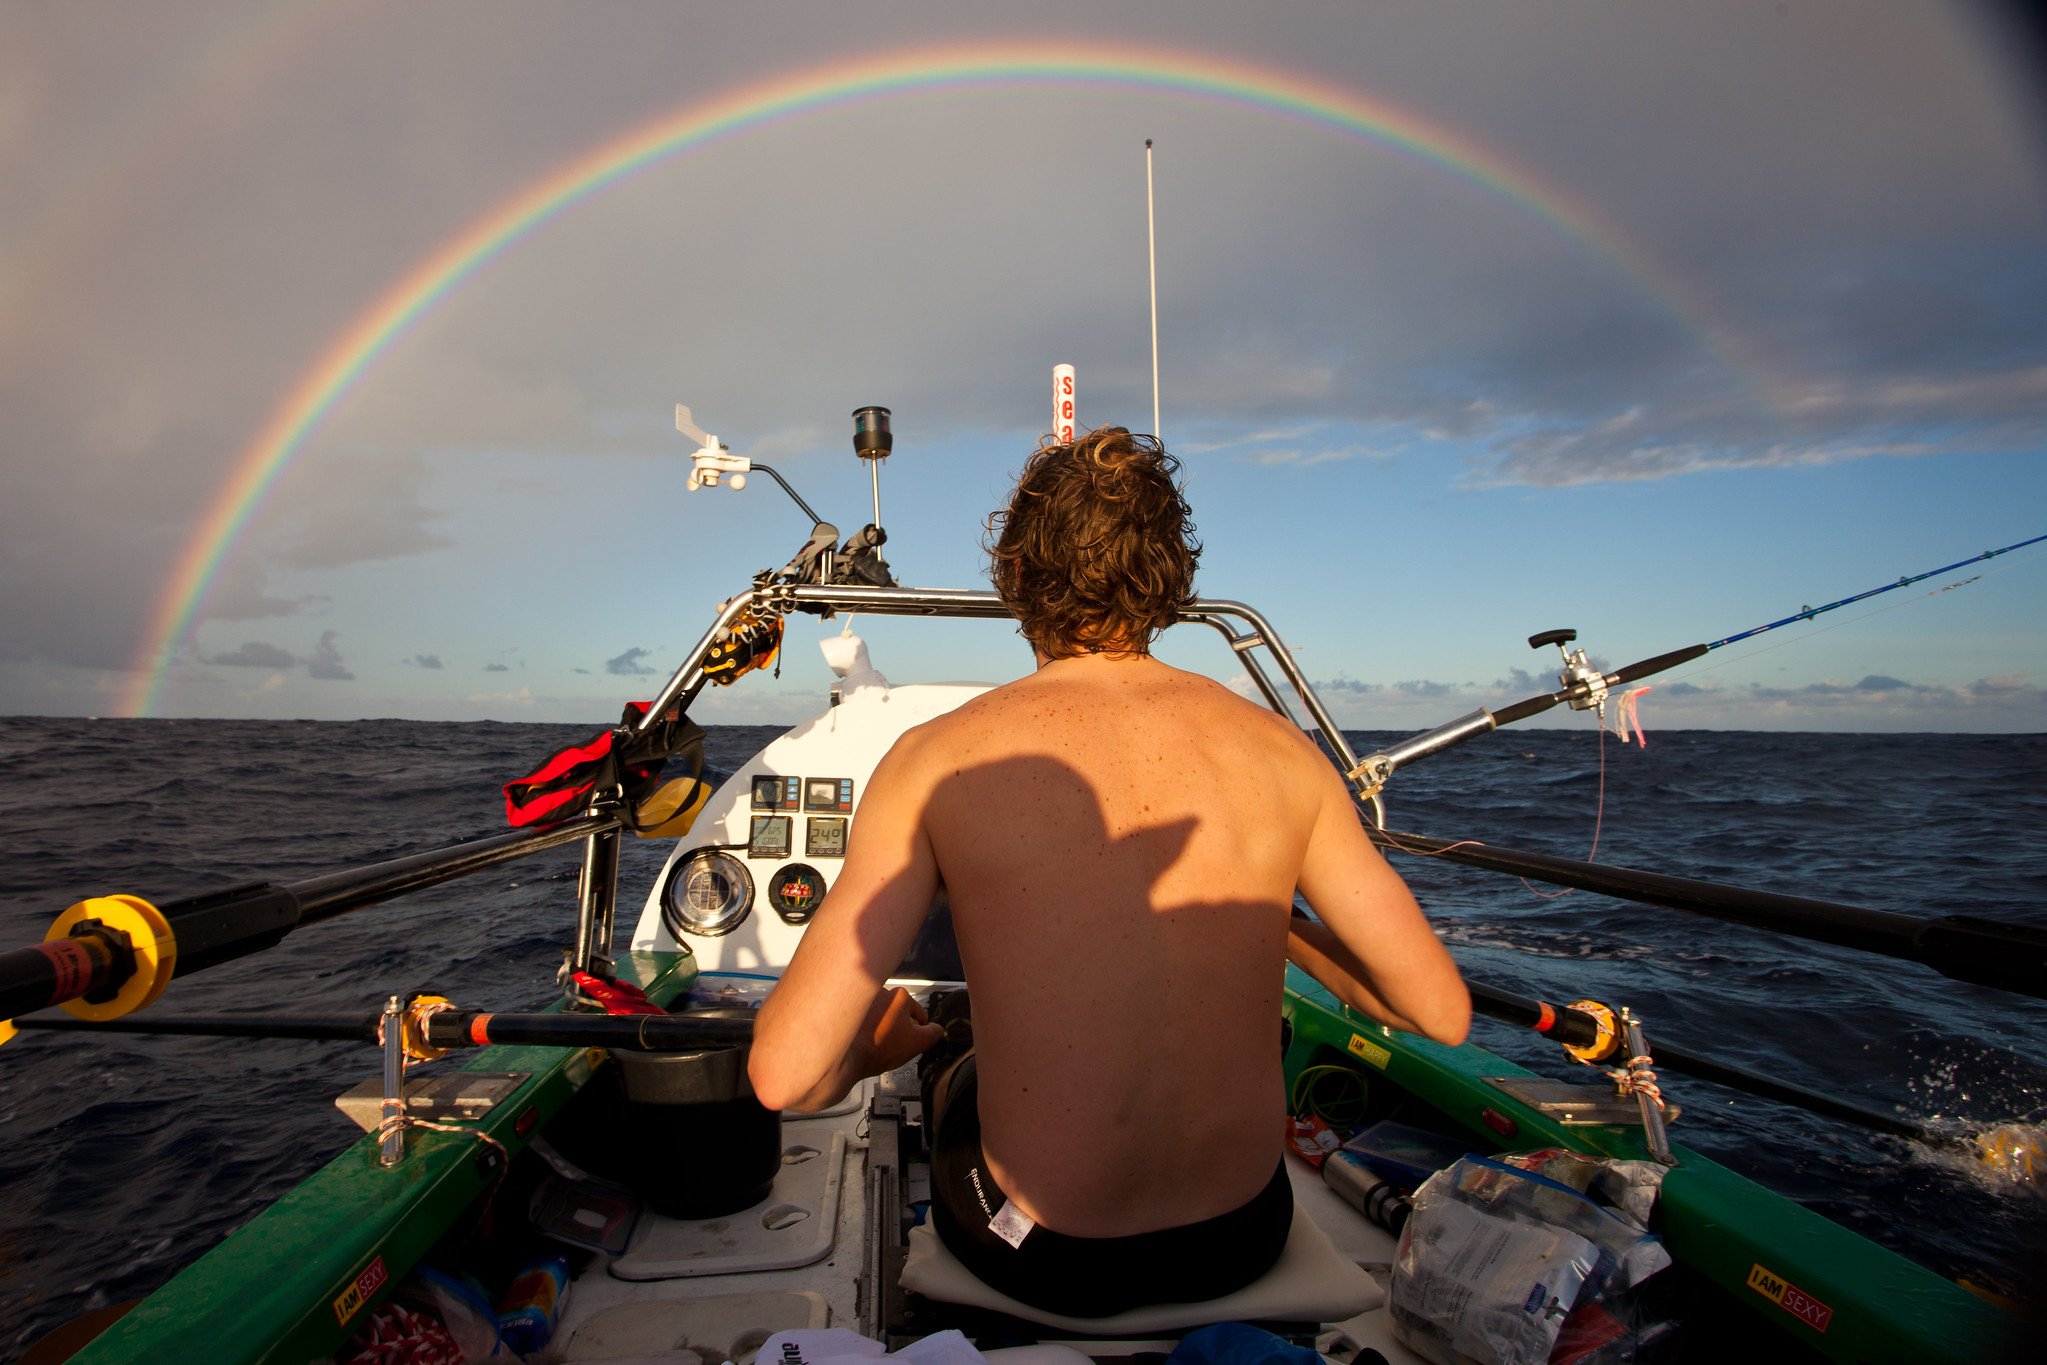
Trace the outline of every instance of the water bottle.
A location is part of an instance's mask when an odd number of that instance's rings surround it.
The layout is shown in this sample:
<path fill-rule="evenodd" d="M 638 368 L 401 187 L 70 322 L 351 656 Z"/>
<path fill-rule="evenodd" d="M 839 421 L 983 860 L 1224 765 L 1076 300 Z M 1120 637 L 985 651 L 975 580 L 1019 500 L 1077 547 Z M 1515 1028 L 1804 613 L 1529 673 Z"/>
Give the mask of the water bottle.
<path fill-rule="evenodd" d="M 1406 1195 L 1372 1171 L 1356 1153 L 1339 1150 L 1328 1157 L 1321 1168 L 1325 1182 L 1341 1197 L 1383 1230 L 1398 1236 L 1412 1210 L 1412 1202 Z"/>
<path fill-rule="evenodd" d="M 566 1255 L 554 1253 L 542 1255 L 527 1262 L 513 1279 L 498 1305 L 498 1327 L 503 1344 L 523 1356 L 540 1350 L 553 1335 L 566 1301 L 570 1279 Z"/>

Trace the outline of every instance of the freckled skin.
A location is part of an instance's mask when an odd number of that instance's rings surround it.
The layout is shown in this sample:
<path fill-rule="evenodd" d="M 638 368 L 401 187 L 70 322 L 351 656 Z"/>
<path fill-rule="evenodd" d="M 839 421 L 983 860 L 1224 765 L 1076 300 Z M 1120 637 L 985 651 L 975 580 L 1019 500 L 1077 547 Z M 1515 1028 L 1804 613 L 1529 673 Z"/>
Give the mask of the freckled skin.
<path fill-rule="evenodd" d="M 845 868 L 761 1018 L 753 1055 L 754 1083 L 766 1101 L 829 1103 L 864 1063 L 844 1058 L 859 1018 L 915 931 L 937 885 L 947 888 L 972 995 L 984 1146 L 994 1177 L 1034 1221 L 1074 1236 L 1118 1236 L 1197 1221 L 1237 1208 L 1262 1188 L 1279 1156 L 1283 1110 L 1276 1030 L 1285 956 L 1291 954 L 1349 1001 L 1391 1023 L 1456 1042 L 1469 1018 L 1463 983 L 1404 886 L 1365 839 L 1340 778 L 1304 734 L 1214 683 L 1140 655 L 1085 655 L 1056 661 L 904 735 L 874 774 L 854 827 Z M 1329 926 L 1304 940 L 1288 919 L 1297 885 Z"/>

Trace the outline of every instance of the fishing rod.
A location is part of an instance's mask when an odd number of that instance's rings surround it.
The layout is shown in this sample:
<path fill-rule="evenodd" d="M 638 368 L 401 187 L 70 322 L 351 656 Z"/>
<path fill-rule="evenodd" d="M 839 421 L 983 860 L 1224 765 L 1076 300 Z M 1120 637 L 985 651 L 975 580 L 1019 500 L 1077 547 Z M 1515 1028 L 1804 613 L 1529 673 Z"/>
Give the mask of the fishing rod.
<path fill-rule="evenodd" d="M 1366 822 L 1366 835 L 1385 850 L 1430 856 L 1491 871 L 1504 872 L 1638 902 L 1919 963 L 1952 979 L 2047 999 L 2047 929 L 1962 915 L 1921 917 L 1475 843 L 1381 830 Z"/>
<path fill-rule="evenodd" d="M 1745 630 L 1701 647 L 1702 652 L 1719 648 L 1798 621 L 1809 621 L 1821 614 L 1972 564 L 1982 562 L 2046 540 L 2046 533 L 1915 575 L 1903 577 L 1897 580 L 1818 607 L 1805 606 L 1795 614 Z"/>
<path fill-rule="evenodd" d="M 108 1021 L 153 1003 L 174 976 L 182 976 L 273 947 L 294 930 L 511 860 L 625 828 L 622 814 L 608 810 L 553 825 L 495 835 L 354 869 L 283 884 L 250 884 L 165 902 L 161 907 L 133 895 L 100 896 L 77 903 L 58 916 L 42 943 L 0 954 L 0 1044 L 12 1035 L 7 1020 L 54 1005 L 64 1005 L 80 1018 Z"/>
<path fill-rule="evenodd" d="M 1384 810 L 1379 795 L 1395 770 L 1502 726 L 1523 721 L 1563 703 L 1580 710 L 1602 708 L 1610 690 L 1702 657 L 1708 647 L 1695 645 L 1653 656 L 1607 674 L 1590 665 L 1582 648 L 1574 651 L 1564 648 L 1577 638 L 1574 629 L 1544 632 L 1528 638 L 1532 649 L 1554 643 L 1564 656 L 1559 690 L 1537 695 L 1495 711 L 1483 708 L 1366 756 L 1345 772 L 1360 801 L 1370 803 L 1373 817 L 1367 825 L 1384 827 Z"/>
<path fill-rule="evenodd" d="M 1523 721 L 1561 704 L 1602 713 L 1609 691 L 1692 661 L 1726 645 L 1957 569 L 2046 541 L 2043 534 L 1865 591 L 1819 607 L 1804 607 L 1798 613 L 1712 642 L 1689 645 L 1606 673 L 1589 663 L 1584 649 L 1567 648 L 1577 637 L 1575 630 L 1553 630 L 1528 637 L 1531 649 L 1555 644 L 1563 658 L 1558 689 L 1494 710 L 1483 708 L 1370 755 L 1345 771 L 1361 802 L 1370 803 L 1374 824 L 1384 826 L 1384 810 L 1379 794 L 1392 774 L 1403 766 L 1500 727 Z"/>
<path fill-rule="evenodd" d="M 452 1050 L 497 1045 L 524 1045 L 654 1052 L 687 1052 L 743 1046 L 753 1038 L 753 1019 L 691 1014 L 502 1013 L 452 1009 L 424 1016 L 424 1043 L 433 1050 Z M 360 1015 L 189 1015 L 91 1022 L 62 1015 L 28 1017 L 14 1022 L 23 1029 L 378 1043 L 381 1018 L 376 1014 Z"/>

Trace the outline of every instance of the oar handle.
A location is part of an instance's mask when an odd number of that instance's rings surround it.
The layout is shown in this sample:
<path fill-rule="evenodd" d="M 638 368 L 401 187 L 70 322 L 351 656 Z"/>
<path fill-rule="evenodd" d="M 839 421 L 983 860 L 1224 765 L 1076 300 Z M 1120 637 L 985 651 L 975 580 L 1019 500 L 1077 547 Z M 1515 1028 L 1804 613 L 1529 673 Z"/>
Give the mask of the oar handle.
<path fill-rule="evenodd" d="M 1591 1013 L 1571 1007 L 1523 997 L 1466 979 L 1474 1010 L 1488 1017 L 1530 1028 L 1567 1047 L 1590 1048 L 1614 1042 L 1614 1032 Z"/>

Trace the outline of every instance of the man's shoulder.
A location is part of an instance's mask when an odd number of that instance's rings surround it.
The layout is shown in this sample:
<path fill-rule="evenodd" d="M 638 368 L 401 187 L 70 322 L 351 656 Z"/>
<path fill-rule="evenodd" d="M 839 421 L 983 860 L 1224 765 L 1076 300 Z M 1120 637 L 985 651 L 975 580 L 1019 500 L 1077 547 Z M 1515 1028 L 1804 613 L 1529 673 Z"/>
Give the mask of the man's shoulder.
<path fill-rule="evenodd" d="M 1025 736 L 1041 739 L 1043 718 L 1054 713 L 1083 729 L 1092 721 L 1114 723 L 1115 706 L 1095 714 L 1089 698 L 1101 699 L 1084 685 L 1073 685 L 1043 674 L 1032 674 L 989 689 L 948 712 L 906 730 L 896 744 L 903 764 L 1014 742 Z M 1140 703 L 1148 714 L 1172 714 L 1189 729 L 1190 740 L 1224 734 L 1274 756 L 1318 757 L 1313 741 L 1286 717 L 1207 676 L 1160 664 L 1159 691 Z"/>

